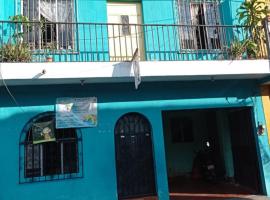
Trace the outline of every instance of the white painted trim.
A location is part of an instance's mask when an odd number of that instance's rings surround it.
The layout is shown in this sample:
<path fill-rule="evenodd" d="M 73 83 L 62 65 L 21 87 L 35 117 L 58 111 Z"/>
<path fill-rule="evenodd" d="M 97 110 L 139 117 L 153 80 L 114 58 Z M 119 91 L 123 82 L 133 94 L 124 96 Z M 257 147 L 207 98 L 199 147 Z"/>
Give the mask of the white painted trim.
<path fill-rule="evenodd" d="M 69 62 L 65 63 L 1 63 L 0 65 L 2 73 L 2 76 L 9 85 L 25 85 L 48 84 L 60 84 L 79 83 L 81 79 L 87 82 L 118 82 L 133 81 L 134 79 L 132 67 L 130 62 Z M 194 80 L 227 79 L 254 79 L 263 78 L 270 75 L 269 64 L 269 60 L 238 60 L 234 61 L 150 61 L 143 61 L 139 62 L 141 75 L 143 81 L 167 81 L 174 80 L 185 81 Z M 42 71 L 46 71 L 46 73 L 42 75 Z"/>

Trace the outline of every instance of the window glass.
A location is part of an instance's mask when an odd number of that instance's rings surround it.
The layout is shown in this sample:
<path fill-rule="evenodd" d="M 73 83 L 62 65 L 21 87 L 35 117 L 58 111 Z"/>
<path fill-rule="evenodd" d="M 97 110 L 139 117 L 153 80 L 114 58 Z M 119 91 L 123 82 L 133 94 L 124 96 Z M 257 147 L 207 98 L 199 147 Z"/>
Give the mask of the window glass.
<path fill-rule="evenodd" d="M 32 49 L 45 49 L 49 50 L 60 49 L 70 49 L 74 48 L 74 32 L 75 26 L 72 24 L 65 24 L 65 22 L 76 22 L 75 13 L 75 6 L 74 0 L 23 0 L 23 15 L 27 16 L 30 21 L 40 21 L 41 25 L 37 23 L 31 24 L 31 28 L 25 31 L 29 33 L 25 36 L 29 43 Z"/>
<path fill-rule="evenodd" d="M 178 20 L 181 26 L 179 27 L 180 41 L 180 45 L 182 49 L 220 49 L 221 46 L 220 35 L 222 31 L 220 27 L 216 26 L 221 24 L 220 22 L 219 1 L 208 1 L 210 2 L 202 1 L 203 2 L 197 1 L 192 1 L 178 0 L 177 3 L 178 9 L 178 13 L 177 13 L 179 20 Z"/>
<path fill-rule="evenodd" d="M 33 119 L 29 122 L 24 130 L 25 132 L 25 136 L 24 141 L 19 146 L 24 148 L 19 151 L 25 156 L 20 156 L 20 159 L 24 157 L 24 167 L 19 169 L 24 169 L 24 181 L 29 182 L 48 180 L 52 178 L 56 175 L 56 179 L 60 179 L 71 178 L 77 175 L 80 176 L 81 174 L 81 168 L 80 163 L 82 163 L 81 156 L 79 155 L 82 147 L 81 143 L 81 139 L 77 136 L 77 130 L 72 128 L 68 129 L 55 129 L 55 123 L 53 123 L 53 128 L 51 121 L 55 121 L 55 116 L 54 112 L 50 112 L 47 114 L 42 114 Z M 44 130 L 52 129 L 50 137 L 43 137 Z M 35 134 L 40 134 L 40 137 L 39 137 Z M 22 164 L 21 160 L 19 164 Z M 40 126 L 38 128 L 35 126 Z"/>

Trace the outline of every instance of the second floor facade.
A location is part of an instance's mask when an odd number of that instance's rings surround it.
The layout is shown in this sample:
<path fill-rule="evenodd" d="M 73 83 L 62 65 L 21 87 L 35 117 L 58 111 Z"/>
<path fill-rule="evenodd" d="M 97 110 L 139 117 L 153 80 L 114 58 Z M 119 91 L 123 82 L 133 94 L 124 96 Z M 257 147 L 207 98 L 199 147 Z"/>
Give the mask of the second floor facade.
<path fill-rule="evenodd" d="M 13 59 L 18 62 L 42 62 L 47 61 L 48 57 L 55 62 L 89 62 L 130 61 L 137 49 L 139 61 L 176 61 L 199 60 L 228 60 L 237 58 L 237 53 L 232 53 L 232 47 L 239 46 L 243 41 L 253 37 L 245 26 L 238 25 L 237 10 L 242 2 L 234 0 L 130 0 L 123 1 L 99 0 L 15 0 L 6 2 L 2 0 L 0 5 L 4 11 L 0 15 L 0 25 L 1 45 L 13 43 L 25 43 L 18 50 L 27 52 L 24 59 Z M 263 43 L 258 45 L 256 58 L 267 59 L 267 46 Z M 241 59 L 255 58 L 250 54 L 246 50 L 242 50 Z"/>

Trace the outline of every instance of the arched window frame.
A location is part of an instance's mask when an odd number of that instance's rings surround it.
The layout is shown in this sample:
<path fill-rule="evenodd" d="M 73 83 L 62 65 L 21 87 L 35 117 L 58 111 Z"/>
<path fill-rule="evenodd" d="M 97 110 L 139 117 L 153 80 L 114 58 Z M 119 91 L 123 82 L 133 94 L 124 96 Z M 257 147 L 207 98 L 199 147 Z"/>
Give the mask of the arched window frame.
<path fill-rule="evenodd" d="M 41 113 L 35 116 L 27 122 L 23 128 L 20 136 L 19 149 L 19 183 L 30 183 L 35 182 L 50 181 L 68 179 L 82 178 L 83 176 L 83 153 L 82 134 L 80 129 L 75 129 L 77 137 L 76 139 L 77 145 L 77 153 L 78 165 L 77 172 L 75 173 L 64 173 L 62 172 L 58 174 L 28 177 L 26 175 L 26 165 L 25 157 L 26 153 L 25 150 L 25 146 L 28 142 L 26 140 L 29 131 L 33 124 L 42 118 L 51 116 L 55 118 L 55 112 L 50 111 L 48 112 Z"/>

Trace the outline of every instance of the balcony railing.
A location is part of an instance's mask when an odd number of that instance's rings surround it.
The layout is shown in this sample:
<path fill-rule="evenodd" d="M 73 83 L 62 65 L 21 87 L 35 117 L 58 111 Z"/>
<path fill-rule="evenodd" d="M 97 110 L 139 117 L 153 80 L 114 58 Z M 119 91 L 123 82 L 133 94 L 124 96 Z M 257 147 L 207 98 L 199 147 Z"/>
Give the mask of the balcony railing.
<path fill-rule="evenodd" d="M 136 49 L 138 49 L 138 58 L 142 61 L 171 61 L 194 60 L 219 60 L 242 59 L 263 59 L 268 58 L 268 45 L 265 39 L 255 41 L 251 30 L 247 27 L 242 26 L 220 25 L 213 26 L 209 25 L 184 25 L 162 24 L 120 24 L 98 23 L 71 23 L 23 22 L 0 21 L 0 62 L 97 62 L 120 61 L 130 61 Z M 261 33 L 264 34 L 264 29 Z"/>

